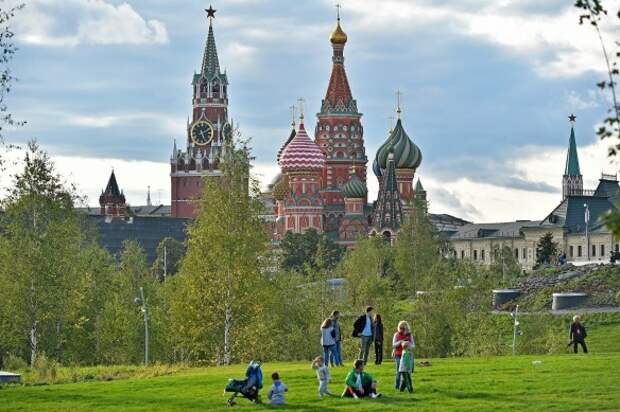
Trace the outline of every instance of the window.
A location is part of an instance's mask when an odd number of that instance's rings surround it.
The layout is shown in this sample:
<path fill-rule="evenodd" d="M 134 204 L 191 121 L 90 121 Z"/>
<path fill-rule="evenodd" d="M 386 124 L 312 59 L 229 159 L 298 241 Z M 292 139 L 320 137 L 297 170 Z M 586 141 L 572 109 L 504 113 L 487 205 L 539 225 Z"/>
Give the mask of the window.
<path fill-rule="evenodd" d="M 483 248 L 481 251 L 481 260 L 484 261 L 485 259 L 485 251 Z"/>
<path fill-rule="evenodd" d="M 515 258 L 518 259 L 519 257 L 519 252 L 518 248 L 515 248 Z"/>
<path fill-rule="evenodd" d="M 479 251 L 475 250 L 473 252 L 473 259 L 476 260 L 477 260 L 478 256 L 478 252 Z"/>
<path fill-rule="evenodd" d="M 580 257 L 582 256 L 582 247 L 580 244 L 577 249 L 577 256 Z"/>
<path fill-rule="evenodd" d="M 594 245 L 591 246 L 592 252 L 592 257 L 596 256 L 596 246 Z"/>
<path fill-rule="evenodd" d="M 615 246 L 615 251 L 618 252 L 620 251 L 620 244 L 616 243 Z"/>
<path fill-rule="evenodd" d="M 574 255 L 574 248 L 571 244 L 571 246 L 569 246 L 569 257 L 571 257 L 571 259 Z"/>
<path fill-rule="evenodd" d="M 527 258 L 527 252 L 526 248 L 523 248 L 522 251 L 522 259 L 526 260 Z"/>
<path fill-rule="evenodd" d="M 465 257 L 465 251 L 463 250 L 461 250 L 461 259 L 464 259 Z"/>
<path fill-rule="evenodd" d="M 605 246 L 606 245 L 602 244 L 600 246 L 600 256 L 603 257 L 604 257 L 605 253 Z"/>

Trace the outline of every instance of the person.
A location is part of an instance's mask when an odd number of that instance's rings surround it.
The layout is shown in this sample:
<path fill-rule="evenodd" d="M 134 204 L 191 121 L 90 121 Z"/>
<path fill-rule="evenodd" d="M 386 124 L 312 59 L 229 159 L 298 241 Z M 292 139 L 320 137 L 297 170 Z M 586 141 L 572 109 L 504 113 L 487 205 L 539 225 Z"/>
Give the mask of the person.
<path fill-rule="evenodd" d="M 383 350 L 384 330 L 382 320 L 380 314 L 376 314 L 374 321 L 374 336 L 375 358 L 375 365 L 381 365 L 383 358 Z"/>
<path fill-rule="evenodd" d="M 413 338 L 410 331 L 410 327 L 407 321 L 400 321 L 398 324 L 396 333 L 394 334 L 392 343 L 393 353 L 393 357 L 395 362 L 396 368 L 396 374 L 395 387 L 398 391 L 400 388 L 400 375 L 399 370 L 402 353 L 403 349 L 402 344 L 403 341 L 410 341 L 413 345 Z"/>
<path fill-rule="evenodd" d="M 411 393 L 413 392 L 413 388 L 412 375 L 414 367 L 414 359 L 412 351 L 413 349 L 413 343 L 407 340 L 403 340 L 401 345 L 402 347 L 402 353 L 399 366 L 400 384 L 399 390 L 402 392 L 406 389 Z"/>
<path fill-rule="evenodd" d="M 354 322 L 353 329 L 353 337 L 361 337 L 360 346 L 359 359 L 362 359 L 366 363 L 368 359 L 370 346 L 373 340 L 374 332 L 374 326 L 372 317 L 373 307 L 369 306 L 366 309 L 366 313 L 362 315 Z"/>
<path fill-rule="evenodd" d="M 323 347 L 323 356 L 325 360 L 329 360 L 331 356 L 334 356 L 336 342 L 334 337 L 335 333 L 333 325 L 331 318 L 326 318 L 321 326 L 321 344 Z"/>
<path fill-rule="evenodd" d="M 272 377 L 273 383 L 268 392 L 268 398 L 270 401 L 271 405 L 281 405 L 285 403 L 285 394 L 288 390 L 287 386 L 281 382 L 278 372 L 273 372 Z"/>
<path fill-rule="evenodd" d="M 573 345 L 574 353 L 578 353 L 578 344 L 580 344 L 582 348 L 583 353 L 588 353 L 587 347 L 585 341 L 587 334 L 585 326 L 581 323 L 581 319 L 579 315 L 575 315 L 573 318 L 573 322 L 570 327 L 569 337 L 570 341 Z"/>
<path fill-rule="evenodd" d="M 334 396 L 328 389 L 328 384 L 330 377 L 329 370 L 327 364 L 322 356 L 317 356 L 314 360 L 311 365 L 316 372 L 319 383 L 319 396 L 322 400 L 325 395 Z"/>
<path fill-rule="evenodd" d="M 364 371 L 365 362 L 361 359 L 357 359 L 354 364 L 354 369 L 350 371 L 345 380 L 346 385 L 345 390 L 342 395 L 342 397 L 352 397 L 356 399 L 368 396 L 375 399 L 381 396 L 381 394 L 377 392 L 377 384 L 372 375 Z"/>
<path fill-rule="evenodd" d="M 342 359 L 342 352 L 341 347 L 342 337 L 342 333 L 339 321 L 340 313 L 339 311 L 333 311 L 331 315 L 332 323 L 333 329 L 334 327 L 335 337 L 334 335 L 335 345 L 334 356 L 330 357 L 331 366 L 343 366 Z"/>

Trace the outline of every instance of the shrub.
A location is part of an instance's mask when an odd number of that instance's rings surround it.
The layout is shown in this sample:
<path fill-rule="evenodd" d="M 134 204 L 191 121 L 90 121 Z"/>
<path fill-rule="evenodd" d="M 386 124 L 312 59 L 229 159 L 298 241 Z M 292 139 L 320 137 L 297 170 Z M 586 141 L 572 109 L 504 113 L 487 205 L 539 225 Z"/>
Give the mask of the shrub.
<path fill-rule="evenodd" d="M 28 366 L 26 362 L 21 358 L 17 356 L 12 355 L 8 355 L 6 359 L 5 360 L 5 366 L 7 370 L 12 371 L 18 371 L 27 369 Z"/>

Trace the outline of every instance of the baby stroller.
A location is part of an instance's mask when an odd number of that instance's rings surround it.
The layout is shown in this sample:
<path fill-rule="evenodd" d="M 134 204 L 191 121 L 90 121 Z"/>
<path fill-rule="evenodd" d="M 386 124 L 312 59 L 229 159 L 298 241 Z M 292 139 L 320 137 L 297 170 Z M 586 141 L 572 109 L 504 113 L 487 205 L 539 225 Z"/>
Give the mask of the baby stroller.
<path fill-rule="evenodd" d="M 259 363 L 251 360 L 245 373 L 246 379 L 240 380 L 234 379 L 230 379 L 225 389 L 225 392 L 232 392 L 233 394 L 227 402 L 227 406 L 234 406 L 236 403 L 236 397 L 240 394 L 244 397 L 257 404 L 260 403 L 259 391 L 263 386 L 263 379 L 261 367 Z"/>

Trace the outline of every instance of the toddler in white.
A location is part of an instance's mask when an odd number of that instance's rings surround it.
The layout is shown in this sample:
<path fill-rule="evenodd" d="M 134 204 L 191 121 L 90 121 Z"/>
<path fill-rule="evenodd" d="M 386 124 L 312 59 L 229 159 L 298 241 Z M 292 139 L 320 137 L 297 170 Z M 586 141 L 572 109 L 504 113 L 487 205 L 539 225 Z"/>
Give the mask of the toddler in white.
<path fill-rule="evenodd" d="M 328 388 L 328 384 L 330 377 L 329 370 L 325 361 L 322 356 L 317 356 L 312 363 L 312 368 L 316 371 L 317 377 L 319 381 L 319 396 L 321 399 L 326 395 L 333 396 L 333 394 L 329 392 Z"/>

